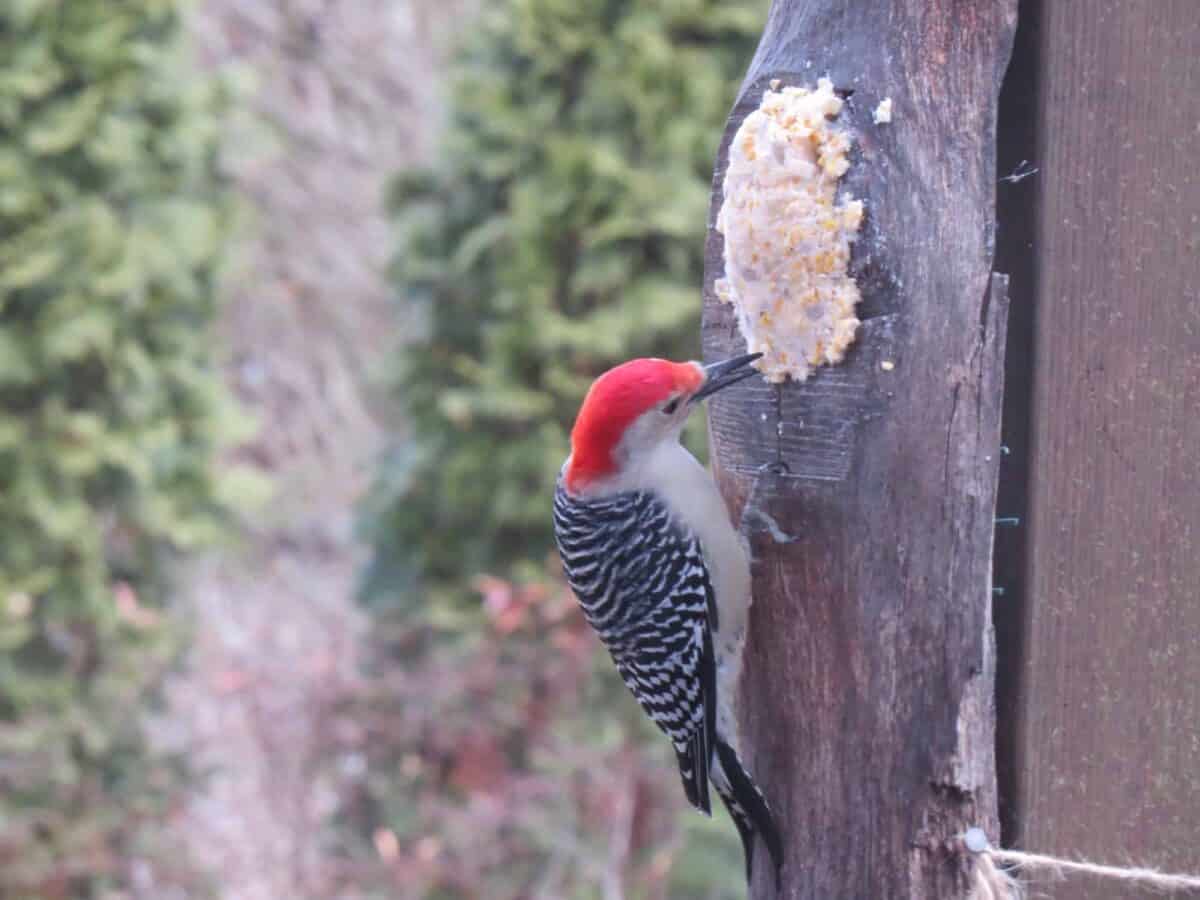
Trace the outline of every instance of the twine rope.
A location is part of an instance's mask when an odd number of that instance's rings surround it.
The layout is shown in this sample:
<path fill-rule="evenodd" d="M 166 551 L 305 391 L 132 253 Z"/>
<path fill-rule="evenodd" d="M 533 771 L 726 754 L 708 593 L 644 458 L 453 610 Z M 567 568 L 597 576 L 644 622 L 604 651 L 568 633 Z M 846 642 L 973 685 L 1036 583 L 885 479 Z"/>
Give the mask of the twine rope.
<path fill-rule="evenodd" d="M 1015 874 L 1030 871 L 1043 872 L 1061 879 L 1071 874 L 1079 874 L 1121 883 L 1133 887 L 1144 887 L 1166 893 L 1185 891 L 1200 891 L 1200 875 L 1167 873 L 1148 867 L 1119 867 L 994 847 L 989 843 L 982 829 L 970 828 L 963 837 L 964 846 L 975 855 L 974 882 L 969 900 L 1023 900 L 1025 893 Z M 999 866 L 1013 867 L 1011 873 Z"/>

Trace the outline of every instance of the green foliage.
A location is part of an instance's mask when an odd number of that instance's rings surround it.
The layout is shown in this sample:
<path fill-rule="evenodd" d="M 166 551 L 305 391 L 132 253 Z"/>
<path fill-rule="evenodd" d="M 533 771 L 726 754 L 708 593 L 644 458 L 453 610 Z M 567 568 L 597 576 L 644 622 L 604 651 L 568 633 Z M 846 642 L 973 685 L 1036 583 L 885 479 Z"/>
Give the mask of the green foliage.
<path fill-rule="evenodd" d="M 415 600 L 418 583 L 424 610 L 436 599 L 464 597 L 464 578 L 483 571 L 521 580 L 539 571 L 551 544 L 549 507 L 555 478 L 568 449 L 569 426 L 590 381 L 601 371 L 632 356 L 697 357 L 702 255 L 714 155 L 723 123 L 761 27 L 765 3 L 721 0 L 510 0 L 487 5 L 481 27 L 458 63 L 449 112 L 449 132 L 438 168 L 398 179 L 392 196 L 402 240 L 395 273 L 401 297 L 420 309 L 420 328 L 405 355 L 397 382 L 413 437 L 385 466 L 373 503 L 375 559 L 365 595 L 378 605 Z"/>
<path fill-rule="evenodd" d="M 221 504 L 212 464 L 228 412 L 210 354 L 218 257 L 229 225 L 229 205 L 214 170 L 218 96 L 189 69 L 179 47 L 179 18 L 171 0 L 11 0 L 0 10 L 0 760 L 0 896 L 89 896 L 123 882 L 125 858 L 152 856 L 155 828 L 177 784 L 177 762 L 149 750 L 138 721 L 172 655 L 173 638 L 160 611 L 169 557 L 214 536 Z"/>
<path fill-rule="evenodd" d="M 351 816 L 360 835 L 396 835 L 401 861 L 431 854 L 414 897 L 597 896 L 616 855 L 626 897 L 737 897 L 744 891 L 740 847 L 729 821 L 691 823 L 679 840 L 683 800 L 668 749 L 615 676 L 564 588 L 555 586 L 550 511 L 554 481 L 568 450 L 569 428 L 587 387 L 600 371 L 633 356 L 697 357 L 702 259 L 713 163 L 721 129 L 761 28 L 766 3 L 761 0 L 507 0 L 488 4 L 454 70 L 442 154 L 433 170 L 404 174 L 390 195 L 400 236 L 394 279 L 415 324 L 395 380 L 406 418 L 404 442 L 384 463 L 368 509 L 375 552 L 363 594 L 375 612 L 382 690 L 366 720 L 375 719 L 368 777 Z M 627 836 L 613 822 L 622 804 L 633 812 Z M 418 722 L 417 707 L 438 711 Z M 612 848 L 628 838 L 627 856 Z"/>

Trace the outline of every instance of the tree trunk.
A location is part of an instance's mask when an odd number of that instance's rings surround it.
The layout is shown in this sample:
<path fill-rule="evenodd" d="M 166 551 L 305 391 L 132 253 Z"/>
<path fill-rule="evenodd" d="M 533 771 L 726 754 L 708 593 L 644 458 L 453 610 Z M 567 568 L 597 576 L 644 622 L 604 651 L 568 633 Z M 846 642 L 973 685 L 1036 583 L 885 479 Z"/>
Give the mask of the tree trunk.
<path fill-rule="evenodd" d="M 990 568 L 1000 429 L 1007 279 L 993 275 L 996 106 L 1015 25 L 1015 0 L 777 0 L 721 144 L 711 209 L 705 284 L 704 345 L 710 360 L 745 351 L 730 308 L 716 299 L 712 283 L 723 274 L 723 238 L 714 226 L 730 138 L 772 80 L 812 87 L 824 75 L 849 99 L 838 120 L 855 138 L 854 161 L 841 186 L 866 202 L 867 215 L 850 267 L 862 291 L 859 337 L 843 362 L 778 389 L 756 378 L 716 396 L 709 415 L 714 468 L 727 500 L 752 539 L 755 595 L 741 696 L 742 749 L 781 821 L 787 855 L 778 896 L 765 855 L 760 850 L 752 896 L 833 899 L 966 897 L 969 864 L 955 836 L 974 824 L 996 835 Z M 895 103 L 892 124 L 874 125 L 871 111 L 887 96 Z"/>

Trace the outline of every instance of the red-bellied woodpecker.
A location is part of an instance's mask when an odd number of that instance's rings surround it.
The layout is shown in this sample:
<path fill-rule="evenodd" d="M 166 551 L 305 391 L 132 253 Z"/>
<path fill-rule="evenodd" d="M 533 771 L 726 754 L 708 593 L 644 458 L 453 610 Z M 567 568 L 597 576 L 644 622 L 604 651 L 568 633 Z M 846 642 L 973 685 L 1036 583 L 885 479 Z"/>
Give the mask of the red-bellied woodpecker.
<path fill-rule="evenodd" d="M 679 442 L 680 431 L 696 403 L 718 390 L 757 373 L 749 365 L 762 354 L 750 354 L 707 366 L 640 358 L 611 369 L 593 382 L 571 432 L 571 452 L 558 481 L 554 505 L 555 533 L 566 576 L 586 615 L 642 708 L 673 742 L 688 802 L 710 814 L 709 781 L 727 806 L 742 838 L 749 877 L 756 837 L 762 837 L 778 872 L 782 859 L 781 837 L 766 802 L 737 755 L 733 707 L 750 598 L 749 558 L 711 476 Z"/>

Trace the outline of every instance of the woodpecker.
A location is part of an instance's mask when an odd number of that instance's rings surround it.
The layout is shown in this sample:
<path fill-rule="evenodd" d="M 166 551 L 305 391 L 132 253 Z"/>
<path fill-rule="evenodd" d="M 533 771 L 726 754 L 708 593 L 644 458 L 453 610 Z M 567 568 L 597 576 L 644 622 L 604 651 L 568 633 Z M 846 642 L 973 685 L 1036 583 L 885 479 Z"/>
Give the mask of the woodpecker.
<path fill-rule="evenodd" d="M 710 815 L 710 782 L 728 809 L 742 840 L 749 880 L 756 837 L 764 841 L 778 874 L 782 861 L 782 839 L 767 803 L 736 753 L 736 720 L 733 710 L 750 598 L 750 560 L 711 476 L 678 440 L 689 414 L 706 396 L 756 374 L 750 364 L 762 354 L 752 353 L 710 365 L 638 358 L 607 371 L 591 384 L 571 433 L 571 452 L 558 477 L 554 502 L 555 536 L 566 577 L 589 622 L 609 652 L 623 680 L 646 713 L 672 741 L 688 802 Z"/>

